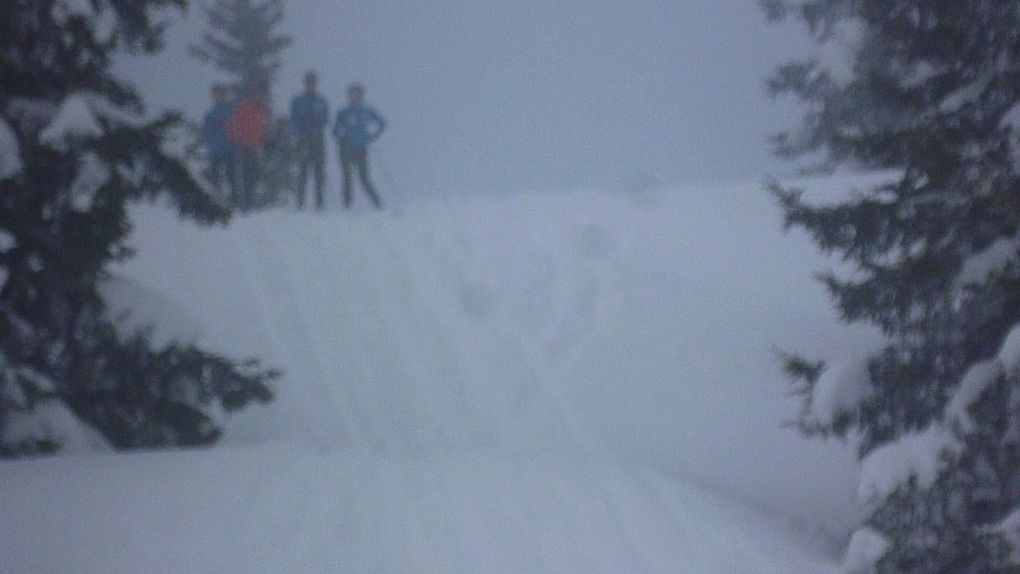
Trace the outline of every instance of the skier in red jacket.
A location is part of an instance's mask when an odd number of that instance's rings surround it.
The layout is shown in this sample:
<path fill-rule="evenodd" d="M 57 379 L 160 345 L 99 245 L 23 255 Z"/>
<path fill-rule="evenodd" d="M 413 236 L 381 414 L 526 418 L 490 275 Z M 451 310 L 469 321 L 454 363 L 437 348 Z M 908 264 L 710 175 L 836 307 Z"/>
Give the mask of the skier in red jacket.
<path fill-rule="evenodd" d="M 264 91 L 258 90 L 253 92 L 238 104 L 226 126 L 228 138 L 234 143 L 238 150 L 240 171 L 240 195 L 238 205 L 243 212 L 252 209 L 255 191 L 259 181 L 261 156 L 265 145 L 265 126 L 268 114 Z"/>

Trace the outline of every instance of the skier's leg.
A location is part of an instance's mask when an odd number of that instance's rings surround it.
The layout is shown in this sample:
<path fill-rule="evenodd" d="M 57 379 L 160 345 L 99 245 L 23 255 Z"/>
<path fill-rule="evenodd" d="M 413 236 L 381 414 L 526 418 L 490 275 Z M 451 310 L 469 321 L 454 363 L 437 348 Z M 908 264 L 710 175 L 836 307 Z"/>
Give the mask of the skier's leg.
<path fill-rule="evenodd" d="M 296 192 L 297 205 L 299 209 L 303 210 L 305 202 L 305 197 L 309 164 L 309 154 L 307 146 L 304 142 L 299 142 L 298 147 L 298 176 Z"/>
<path fill-rule="evenodd" d="M 241 207 L 243 211 L 250 211 L 254 206 L 254 199 L 259 177 L 258 169 L 259 169 L 257 153 L 253 150 L 244 150 L 243 155 L 244 159 L 242 168 L 244 172 L 243 176 L 244 184 L 242 192 Z"/>
<path fill-rule="evenodd" d="M 368 195 L 377 209 L 382 209 L 382 202 L 371 181 L 368 162 L 367 149 L 359 150 L 356 160 L 360 178 L 367 195 Z"/>
<path fill-rule="evenodd" d="M 224 165 L 223 159 L 220 154 L 209 156 L 209 181 L 213 188 L 218 194 L 222 195 L 222 180 L 221 178 Z"/>
<path fill-rule="evenodd" d="M 228 160 L 230 168 L 229 171 L 230 176 L 229 187 L 228 204 L 233 208 L 238 208 L 240 203 L 240 194 L 243 183 L 241 166 L 243 159 L 243 153 L 240 149 L 236 147 L 230 151 Z"/>
<path fill-rule="evenodd" d="M 249 153 L 246 149 L 239 152 L 238 169 L 238 193 L 237 206 L 242 212 L 247 210 L 249 191 L 251 184 L 249 162 L 250 164 Z"/>
<path fill-rule="evenodd" d="M 325 157 L 325 145 L 321 138 L 315 142 L 313 150 L 314 154 L 312 158 L 314 173 L 314 180 L 316 196 L 316 208 L 321 211 L 324 207 L 324 197 L 325 175 L 324 169 Z"/>
<path fill-rule="evenodd" d="M 220 199 L 223 199 L 223 186 L 222 171 L 225 171 L 226 164 L 221 154 L 209 155 L 209 183 Z"/>
<path fill-rule="evenodd" d="M 248 208 L 253 210 L 256 206 L 256 199 L 260 192 L 265 190 L 260 189 L 263 183 L 262 179 L 264 175 L 263 170 L 263 166 L 265 158 L 260 152 L 253 150 L 250 153 L 251 157 L 249 166 L 251 170 L 251 184 L 248 197 Z"/>
<path fill-rule="evenodd" d="M 236 155 L 232 150 L 222 156 L 222 160 L 225 183 L 225 193 L 228 203 L 235 200 L 237 180 L 237 160 Z"/>
<path fill-rule="evenodd" d="M 227 153 L 225 158 L 226 164 L 226 191 L 227 205 L 237 206 L 238 198 L 238 150 L 234 149 Z"/>
<path fill-rule="evenodd" d="M 345 209 L 349 209 L 352 204 L 352 175 L 353 163 L 350 156 L 351 152 L 345 146 L 341 145 L 340 155 L 340 159 L 343 175 L 343 203 Z"/>

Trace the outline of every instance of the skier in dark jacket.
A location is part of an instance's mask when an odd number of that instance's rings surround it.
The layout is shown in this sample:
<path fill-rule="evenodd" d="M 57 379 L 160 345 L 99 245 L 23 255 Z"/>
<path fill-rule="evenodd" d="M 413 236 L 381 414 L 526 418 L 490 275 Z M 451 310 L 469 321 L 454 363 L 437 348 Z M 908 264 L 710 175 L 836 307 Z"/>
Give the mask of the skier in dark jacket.
<path fill-rule="evenodd" d="M 304 77 L 305 92 L 292 100 L 290 118 L 292 128 L 296 138 L 299 167 L 297 195 L 298 207 L 303 209 L 309 169 L 313 170 L 315 190 L 316 209 L 321 210 L 324 206 L 324 133 L 328 118 L 328 106 L 326 100 L 317 93 L 317 75 L 310 71 Z"/>
<path fill-rule="evenodd" d="M 213 106 L 204 117 L 202 133 L 208 156 L 210 181 L 216 189 L 222 193 L 224 184 L 231 194 L 235 192 L 236 174 L 236 149 L 228 137 L 226 125 L 228 121 L 233 115 L 235 106 L 229 99 L 229 94 L 227 88 L 220 84 L 215 84 L 212 89 Z"/>
<path fill-rule="evenodd" d="M 348 90 L 348 106 L 338 112 L 333 132 L 338 144 L 343 175 L 344 208 L 350 208 L 353 200 L 352 185 L 353 170 L 357 170 L 364 189 L 376 207 L 382 209 L 382 202 L 370 180 L 367 149 L 369 144 L 377 139 L 385 129 L 387 123 L 375 110 L 363 104 L 365 89 L 359 84 L 352 84 Z"/>

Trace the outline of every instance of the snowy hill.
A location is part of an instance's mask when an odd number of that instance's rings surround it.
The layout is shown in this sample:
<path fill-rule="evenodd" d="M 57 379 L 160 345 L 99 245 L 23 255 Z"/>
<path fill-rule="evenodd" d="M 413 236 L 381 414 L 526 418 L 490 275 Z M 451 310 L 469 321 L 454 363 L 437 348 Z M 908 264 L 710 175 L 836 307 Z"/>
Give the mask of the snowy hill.
<path fill-rule="evenodd" d="M 832 356 L 869 338 L 835 326 L 822 293 L 808 278 L 821 262 L 805 241 L 780 234 L 777 212 L 757 185 L 666 190 L 636 194 L 582 193 L 411 202 L 398 213 L 265 214 L 239 220 L 228 229 L 198 230 L 154 206 L 135 210 L 137 256 L 121 270 L 135 304 L 145 289 L 159 294 L 159 305 L 131 316 L 156 317 L 216 350 L 261 359 L 286 371 L 274 404 L 230 420 L 225 447 L 209 451 L 60 459 L 0 465 L 0 504 L 8 527 L 0 526 L 0 554 L 8 572 L 596 572 L 813 573 L 829 571 L 838 557 L 824 550 L 822 532 L 841 538 L 854 522 L 855 467 L 849 451 L 809 442 L 778 426 L 792 410 L 772 352 L 777 345 Z"/>

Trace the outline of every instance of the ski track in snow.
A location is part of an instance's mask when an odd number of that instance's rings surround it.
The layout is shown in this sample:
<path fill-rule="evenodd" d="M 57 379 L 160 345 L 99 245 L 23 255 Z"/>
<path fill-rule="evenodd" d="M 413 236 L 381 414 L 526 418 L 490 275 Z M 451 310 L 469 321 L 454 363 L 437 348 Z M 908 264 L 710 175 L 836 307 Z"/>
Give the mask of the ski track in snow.
<path fill-rule="evenodd" d="M 633 505 L 654 488 L 617 472 L 588 445 L 580 447 L 577 430 L 560 401 L 550 397 L 534 366 L 513 371 L 531 373 L 529 401 L 504 421 L 493 420 L 499 413 L 485 413 L 477 394 L 486 382 L 467 380 L 456 350 L 450 346 L 455 332 L 463 326 L 444 324 L 447 314 L 437 300 L 452 291 L 427 270 L 435 269 L 437 256 L 422 248 L 424 238 L 397 232 L 391 219 L 379 217 L 347 220 L 348 229 L 336 229 L 336 219 L 308 221 L 298 227 L 249 221 L 250 239 L 258 258 L 255 281 L 267 285 L 280 284 L 270 299 L 259 298 L 273 316 L 319 327 L 314 333 L 299 333 L 290 343 L 312 352 L 288 352 L 288 356 L 301 359 L 296 367 L 318 380 L 316 386 L 334 391 L 317 393 L 331 399 L 308 416 L 319 424 L 341 419 L 349 431 L 336 443 L 340 450 L 362 452 L 386 462 L 370 466 L 378 473 L 370 483 L 378 494 L 364 498 L 386 502 L 376 510 L 375 538 L 366 547 L 386 548 L 386 541 L 416 542 L 429 527 L 428 519 L 416 524 L 416 516 L 431 517 L 414 497 L 426 475 L 421 459 L 457 456 L 451 453 L 524 450 L 522 465 L 491 475 L 514 476 L 524 484 L 487 484 L 488 471 L 480 482 L 458 474 L 433 484 L 446 499 L 438 508 L 452 508 L 449 538 L 458 542 L 451 571 L 500 571 L 500 565 L 516 564 L 513 571 L 671 572 L 687 563 L 670 563 L 669 547 L 647 548 L 654 533 L 671 532 L 668 517 L 657 517 L 654 527 L 643 518 L 661 513 L 654 500 L 632 516 L 621 510 L 621 504 Z M 536 446 L 522 437 L 510 437 L 508 424 L 527 422 L 513 417 L 535 409 L 546 418 L 541 447 L 571 461 L 573 466 L 557 483 L 539 480 L 528 470 L 527 458 Z M 547 505 L 530 499 L 547 497 L 551 485 L 558 510 L 573 518 L 552 539 L 591 553 L 592 561 L 549 561 L 558 549 L 550 548 L 521 564 L 537 543 L 531 530 Z M 742 564 L 763 568 L 769 561 L 732 540 L 713 540 L 713 557 L 734 555 L 706 569 L 724 565 L 726 572 L 740 572 Z M 475 329 L 472 340 L 517 350 L 516 361 L 530 363 L 511 334 Z M 579 305 L 590 315 L 599 288 L 596 277 L 587 275 Z M 428 562 L 366 564 L 366 571 L 409 572 L 438 557 L 430 557 Z M 601 551 L 578 534 L 591 532 L 590 520 L 599 517 L 602 542 L 614 541 Z M 281 244 L 300 244 L 285 255 L 272 247 Z M 400 548 L 379 552 L 375 558 L 401 556 Z M 316 278 L 321 282 L 288 283 L 287 277 Z M 560 348 L 568 347 L 576 332 L 560 336 Z M 492 365 L 483 347 L 477 365 Z M 384 526 L 403 523 L 405 528 L 386 533 Z M 387 518 L 397 500 L 403 512 Z M 501 380 L 499 372 L 488 372 L 485 380 Z M 490 458 L 464 461 L 481 467 Z M 452 235 L 463 237 L 465 229 L 452 229 Z M 274 235 L 282 229 L 293 237 Z M 485 512 L 499 513 L 482 521 Z M 493 503 L 493 494 L 507 498 Z M 302 316 L 310 310 L 318 317 Z"/>
<path fill-rule="evenodd" d="M 154 454 L 136 457 L 158 499 L 136 491 L 108 504 L 133 508 L 126 516 L 108 516 L 107 528 L 89 532 L 87 524 L 106 513 L 101 502 L 68 498 L 57 481 L 42 480 L 60 460 L 0 467 L 0 505 L 19 527 L 0 529 L 0 555 L 14 560 L 2 572 L 58 572 L 71 563 L 77 572 L 311 572 L 392 573 L 421 572 L 798 574 L 832 571 L 825 556 L 806 545 L 780 521 L 756 514 L 720 497 L 613 458 L 596 447 L 549 379 L 599 320 L 600 307 L 615 291 L 605 284 L 618 261 L 602 260 L 612 240 L 596 226 L 582 227 L 574 237 L 588 263 L 573 264 L 530 253 L 536 267 L 549 268 L 544 295 L 570 301 L 567 312 L 557 300 L 545 304 L 563 314 L 549 321 L 550 351 L 537 353 L 512 325 L 528 318 L 492 317 L 505 312 L 484 285 L 470 285 L 472 267 L 497 264 L 472 251 L 471 229 L 462 223 L 438 230 L 411 216 L 363 215 L 318 217 L 275 213 L 239 220 L 228 234 L 254 308 L 248 320 L 263 332 L 286 374 L 276 406 L 298 422 L 315 447 L 271 445 L 219 453 Z M 105 464 L 113 458 L 85 459 L 84 492 L 132 480 L 122 466 Z M 71 531 L 64 553 L 48 554 L 31 536 Z M 34 512 L 30 503 L 42 494 L 55 506 L 67 501 L 66 513 Z M 226 455 L 221 471 L 208 459 Z"/>

